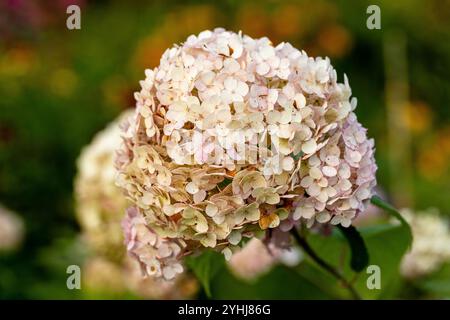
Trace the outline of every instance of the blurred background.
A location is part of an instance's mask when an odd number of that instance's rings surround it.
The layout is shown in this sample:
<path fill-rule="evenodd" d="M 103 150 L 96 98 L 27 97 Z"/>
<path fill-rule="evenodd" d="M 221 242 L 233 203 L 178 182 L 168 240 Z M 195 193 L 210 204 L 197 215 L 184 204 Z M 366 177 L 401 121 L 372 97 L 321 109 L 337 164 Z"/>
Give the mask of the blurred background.
<path fill-rule="evenodd" d="M 117 284 L 103 284 L 102 290 L 67 290 L 67 265 L 86 263 L 91 253 L 81 238 L 81 228 L 75 212 L 74 181 L 77 170 L 77 160 L 83 147 L 91 142 L 94 136 L 121 113 L 134 105 L 133 92 L 139 89 L 138 81 L 144 78 L 144 69 L 156 67 L 165 49 L 203 30 L 222 27 L 254 37 L 268 36 L 275 45 L 284 40 L 314 56 L 329 56 L 341 82 L 346 73 L 354 94 L 358 99 L 357 115 L 361 123 L 369 129 L 369 135 L 376 139 L 379 189 L 380 194 L 398 208 L 408 208 L 417 215 L 431 210 L 443 220 L 450 216 L 450 44 L 450 1 L 431 0 L 363 1 L 285 0 L 166 1 L 68 0 L 0 0 L 0 299 L 136 298 L 144 298 L 149 296 Z M 406 279 L 393 298 L 450 298 L 450 268 L 446 259 L 425 278 Z M 81 30 L 67 30 L 66 25 L 66 7 L 75 3 L 81 7 Z M 381 9 L 381 30 L 370 30 L 366 27 L 367 7 L 376 3 Z M 183 287 L 189 297 L 203 296 L 192 282 L 183 280 Z M 273 281 L 281 281 L 280 269 L 274 269 Z M 444 242 L 443 248 L 450 248 L 450 242 Z M 110 270 L 100 264 L 97 270 Z"/>

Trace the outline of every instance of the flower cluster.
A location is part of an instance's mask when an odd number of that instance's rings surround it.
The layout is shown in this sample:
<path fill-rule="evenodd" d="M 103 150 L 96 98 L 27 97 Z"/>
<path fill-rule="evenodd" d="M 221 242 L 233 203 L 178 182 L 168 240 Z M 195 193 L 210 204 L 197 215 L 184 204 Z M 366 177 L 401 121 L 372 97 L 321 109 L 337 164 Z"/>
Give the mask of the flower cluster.
<path fill-rule="evenodd" d="M 90 144 L 83 149 L 78 159 L 78 171 L 75 182 L 76 214 L 82 229 L 82 235 L 93 254 L 89 256 L 84 267 L 83 280 L 86 287 L 94 291 L 119 292 L 131 291 L 141 297 L 150 298 L 188 298 L 196 292 L 198 286 L 194 278 L 184 274 L 180 275 L 170 282 L 152 278 L 143 279 L 140 266 L 135 260 L 127 256 L 123 244 L 124 238 L 120 223 L 129 204 L 121 191 L 115 184 L 116 171 L 114 167 L 115 150 L 122 142 L 120 124 L 133 113 L 125 110 L 117 119 L 96 135 Z"/>
<path fill-rule="evenodd" d="M 274 47 L 267 38 L 256 39 L 219 29 L 189 37 L 184 44 L 168 49 L 163 55 L 157 68 L 145 71 L 146 77 L 141 83 L 141 91 L 136 93 L 136 110 L 123 131 L 124 141 L 116 159 L 118 171 L 117 182 L 133 205 L 128 215 L 125 230 L 129 235 L 129 250 L 145 267 L 148 273 L 169 279 L 182 270 L 179 260 L 182 256 L 207 246 L 219 250 L 228 258 L 236 251 L 243 237 L 263 236 L 268 229 L 289 230 L 302 219 L 310 226 L 317 222 L 349 226 L 353 218 L 363 211 L 376 183 L 373 141 L 367 138 L 366 131 L 357 121 L 353 110 L 357 106 L 346 77 L 344 83 L 337 82 L 337 76 L 328 59 L 314 58 L 284 42 Z"/>
<path fill-rule="evenodd" d="M 126 217 L 123 221 L 123 227 L 125 234 L 125 240 L 127 244 L 127 249 L 140 263 L 144 271 L 150 275 L 159 274 L 163 274 L 166 279 L 173 279 L 177 274 L 182 272 L 183 268 L 177 258 L 184 246 L 184 242 L 161 237 L 147 226 L 144 218 L 135 207 L 130 207 L 127 211 Z"/>
<path fill-rule="evenodd" d="M 441 217 L 436 209 L 430 209 L 424 212 L 414 212 L 408 209 L 403 209 L 401 213 L 411 226 L 413 234 L 413 242 L 411 251 L 404 256 L 401 265 L 401 274 L 408 278 L 414 278 L 426 275 L 435 271 L 445 262 L 450 262 L 450 227 L 449 222 Z"/>
<path fill-rule="evenodd" d="M 373 159 L 374 145 L 373 140 L 366 140 L 366 130 L 357 122 L 355 114 L 351 113 L 344 122 L 342 130 L 337 132 L 319 152 L 308 159 L 299 169 L 300 184 L 306 191 L 307 198 L 301 197 L 295 200 L 296 204 L 293 216 L 294 221 L 300 217 L 307 219 L 309 225 L 315 221 L 322 223 L 329 222 L 334 225 L 340 224 L 345 227 L 349 226 L 358 213 L 364 211 L 366 207 L 365 201 L 371 197 L 373 188 L 376 182 L 374 178 L 377 167 Z"/>

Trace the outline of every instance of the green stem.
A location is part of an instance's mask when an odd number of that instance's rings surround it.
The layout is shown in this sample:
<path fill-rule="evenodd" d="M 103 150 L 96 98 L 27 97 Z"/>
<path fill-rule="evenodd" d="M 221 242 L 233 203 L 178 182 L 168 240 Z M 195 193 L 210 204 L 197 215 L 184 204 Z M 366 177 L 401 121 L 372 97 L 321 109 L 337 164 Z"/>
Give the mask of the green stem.
<path fill-rule="evenodd" d="M 358 292 L 355 289 L 352 284 L 348 281 L 332 266 L 319 257 L 306 240 L 298 231 L 295 227 L 290 231 L 294 238 L 305 253 L 309 255 L 311 259 L 341 282 L 346 289 L 348 289 L 353 299 L 358 300 L 362 299 Z"/>

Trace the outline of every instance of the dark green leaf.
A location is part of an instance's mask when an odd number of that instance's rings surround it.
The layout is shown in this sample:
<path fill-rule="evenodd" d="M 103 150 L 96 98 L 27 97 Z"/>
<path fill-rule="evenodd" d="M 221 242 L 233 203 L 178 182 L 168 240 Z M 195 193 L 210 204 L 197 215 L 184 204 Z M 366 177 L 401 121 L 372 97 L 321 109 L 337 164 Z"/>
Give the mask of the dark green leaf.
<path fill-rule="evenodd" d="M 291 157 L 296 161 L 297 161 L 302 157 L 304 153 L 301 151 L 299 153 L 295 155 L 292 153 L 291 152 Z"/>
<path fill-rule="evenodd" d="M 365 268 L 366 268 L 369 262 L 369 255 L 364 240 L 358 231 L 354 226 L 346 227 L 339 226 L 339 229 L 347 240 L 350 246 L 351 250 L 351 256 L 350 265 L 352 269 L 356 272 L 361 272 Z"/>
<path fill-rule="evenodd" d="M 399 220 L 402 225 L 405 229 L 408 235 L 409 241 L 409 246 L 411 246 L 413 238 L 412 232 L 410 227 L 406 220 L 403 217 L 394 207 L 387 203 L 377 196 L 373 196 L 371 199 L 371 203 L 380 208 L 384 210 L 388 213 L 393 216 L 398 220 Z"/>
<path fill-rule="evenodd" d="M 315 283 L 315 279 L 294 269 L 279 265 L 273 268 L 269 273 L 261 275 L 261 277 L 252 281 L 247 281 L 236 278 L 227 268 L 223 268 L 215 278 L 212 284 L 212 290 L 214 299 L 293 299 L 315 299 L 319 300 L 328 299 L 332 299 L 337 297 L 328 292 L 326 284 L 324 289 Z"/>
<path fill-rule="evenodd" d="M 226 177 L 223 181 L 218 184 L 218 186 L 220 189 L 224 189 L 227 186 L 232 182 L 232 179 L 227 178 Z"/>
<path fill-rule="evenodd" d="M 211 250 L 209 250 L 198 256 L 186 258 L 187 264 L 194 273 L 202 285 L 204 289 L 207 296 L 211 298 L 211 293 L 210 284 L 211 280 L 224 265 L 224 257 L 220 254 Z"/>
<path fill-rule="evenodd" d="M 407 229 L 400 225 L 385 224 L 358 229 L 360 234 L 364 240 L 369 256 L 369 265 L 376 265 L 380 267 L 381 273 L 381 290 L 376 289 L 372 290 L 368 289 L 366 282 L 370 275 L 364 271 L 357 274 L 350 267 L 350 259 L 349 250 L 347 242 L 343 235 L 335 229 L 330 236 L 325 236 L 318 234 L 310 234 L 307 238 L 309 243 L 316 253 L 328 263 L 334 266 L 349 280 L 354 279 L 354 283 L 355 287 L 361 296 L 366 299 L 374 299 L 382 296 L 386 290 L 389 290 L 392 282 L 399 277 L 399 266 L 404 253 L 407 251 L 409 243 Z M 319 266 L 316 270 L 326 273 Z M 335 280 L 335 285 L 339 287 L 339 284 Z"/>

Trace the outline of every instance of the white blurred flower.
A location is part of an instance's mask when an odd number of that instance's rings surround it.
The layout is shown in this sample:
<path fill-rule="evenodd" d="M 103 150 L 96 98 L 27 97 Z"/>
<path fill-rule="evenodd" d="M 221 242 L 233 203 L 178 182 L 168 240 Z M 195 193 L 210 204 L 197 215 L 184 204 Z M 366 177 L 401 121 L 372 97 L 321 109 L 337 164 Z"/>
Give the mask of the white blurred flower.
<path fill-rule="evenodd" d="M 411 251 L 404 256 L 401 265 L 401 274 L 408 278 L 415 278 L 426 275 L 438 270 L 442 264 L 450 262 L 450 228 L 449 221 L 440 215 L 438 209 L 429 209 L 425 211 L 414 212 L 409 209 L 402 209 L 401 213 L 411 226 L 413 235 L 413 242 Z"/>
<path fill-rule="evenodd" d="M 124 250 L 121 250 L 123 239 L 120 226 L 120 222 L 127 206 L 127 202 L 121 191 L 115 184 L 116 172 L 114 164 L 115 151 L 122 142 L 120 124 L 133 113 L 128 111 L 120 115 L 118 119 L 113 122 L 95 136 L 90 144 L 83 148 L 77 162 L 78 171 L 74 183 L 76 206 L 76 214 L 83 231 L 84 236 L 93 249 L 112 258 L 118 258 Z"/>
<path fill-rule="evenodd" d="M 11 211 L 0 205 L 0 251 L 10 251 L 15 249 L 19 246 L 23 239 L 24 235 L 24 223 L 21 217 L 15 213 Z"/>
<path fill-rule="evenodd" d="M 250 240 L 242 249 L 234 254 L 228 262 L 229 269 L 236 276 L 245 280 L 253 280 L 265 274 L 275 265 L 281 263 L 290 266 L 296 266 L 302 259 L 301 251 L 297 248 L 282 249 L 276 248 L 268 248 L 260 239 L 255 238 Z"/>

